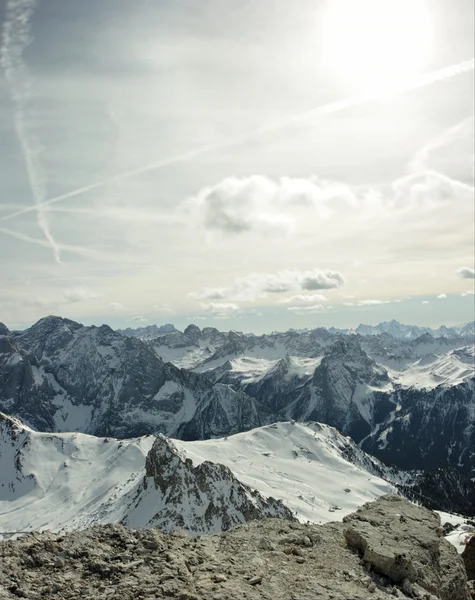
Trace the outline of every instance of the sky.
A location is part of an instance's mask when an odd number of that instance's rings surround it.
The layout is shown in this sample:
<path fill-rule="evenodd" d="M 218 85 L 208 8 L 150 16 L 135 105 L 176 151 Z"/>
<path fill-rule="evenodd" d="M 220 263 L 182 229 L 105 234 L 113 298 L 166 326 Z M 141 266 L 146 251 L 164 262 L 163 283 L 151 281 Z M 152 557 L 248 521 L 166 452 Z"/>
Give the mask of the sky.
<path fill-rule="evenodd" d="M 298 6 L 285 0 L 81 0 L 0 0 L 0 320 L 12 328 L 24 328 L 47 314 L 56 314 L 85 323 L 122 327 L 171 322 L 181 328 L 190 323 L 255 332 L 321 326 L 349 327 L 392 319 L 427 326 L 463 324 L 474 319 L 474 0 L 299 0 Z"/>

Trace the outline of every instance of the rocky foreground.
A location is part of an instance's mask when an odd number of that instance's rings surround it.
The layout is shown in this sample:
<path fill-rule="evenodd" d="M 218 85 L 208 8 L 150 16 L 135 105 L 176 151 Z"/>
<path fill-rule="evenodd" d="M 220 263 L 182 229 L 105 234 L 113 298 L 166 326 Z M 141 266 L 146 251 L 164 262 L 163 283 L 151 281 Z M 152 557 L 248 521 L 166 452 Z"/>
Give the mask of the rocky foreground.
<path fill-rule="evenodd" d="M 51 598 L 66 599 L 111 598 L 146 600 L 165 598 L 181 600 L 358 600 L 400 598 L 422 598 L 428 600 L 467 600 L 471 598 L 464 563 L 452 545 L 443 538 L 439 517 L 430 511 L 413 505 L 397 496 L 389 495 L 365 505 L 342 522 L 323 525 L 306 525 L 282 519 L 269 519 L 248 523 L 218 535 L 194 537 L 178 532 L 166 534 L 154 529 L 133 530 L 120 525 L 97 526 L 67 534 L 33 533 L 24 538 L 0 543 L 0 598 Z"/>

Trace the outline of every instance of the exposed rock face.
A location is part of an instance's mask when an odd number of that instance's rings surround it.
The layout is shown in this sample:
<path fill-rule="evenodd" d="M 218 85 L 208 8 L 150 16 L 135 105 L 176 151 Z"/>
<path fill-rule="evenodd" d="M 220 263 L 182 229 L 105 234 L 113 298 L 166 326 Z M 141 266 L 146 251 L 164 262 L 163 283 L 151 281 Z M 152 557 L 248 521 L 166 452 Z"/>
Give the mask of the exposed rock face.
<path fill-rule="evenodd" d="M 407 589 L 422 589 L 426 594 L 430 593 L 443 600 L 465 600 L 468 596 L 465 572 L 461 561 L 454 547 L 442 537 L 443 533 L 438 515 L 427 510 L 409 503 L 398 496 L 389 495 L 381 498 L 378 502 L 366 504 L 355 513 L 344 518 L 345 527 L 344 532 L 348 545 L 357 549 L 362 553 L 364 561 L 372 565 L 374 570 Z"/>
<path fill-rule="evenodd" d="M 436 469 L 442 467 L 455 467 L 469 477 L 475 477 L 475 381 L 471 379 L 447 388 L 419 389 L 410 388 L 398 390 L 391 394 L 376 394 L 375 403 L 375 420 L 376 426 L 373 432 L 362 444 L 363 450 L 376 456 L 384 462 L 394 464 L 403 469 Z"/>
<path fill-rule="evenodd" d="M 273 517 L 295 520 L 290 510 L 280 501 L 271 498 L 265 498 L 258 492 L 241 483 L 226 466 L 205 461 L 194 468 L 191 459 L 182 457 L 172 441 L 160 435 L 155 440 L 146 458 L 145 477 L 142 485 L 134 492 L 132 505 L 128 510 L 123 523 L 148 527 L 157 527 L 163 531 L 169 531 L 180 528 L 192 533 L 217 533 L 251 520 Z"/>
<path fill-rule="evenodd" d="M 467 574 L 468 580 L 475 580 L 475 533 L 469 539 L 464 550 L 462 554 L 462 558 L 464 562 Z"/>
<path fill-rule="evenodd" d="M 73 431 L 125 438 L 154 433 L 192 440 L 223 436 L 282 420 L 317 421 L 333 425 L 362 445 L 363 449 L 389 464 L 406 469 L 434 469 L 452 467 L 473 478 L 475 474 L 474 352 L 467 337 L 435 338 L 427 332 L 415 339 L 395 337 L 385 331 L 376 335 L 350 335 L 321 329 L 256 336 L 189 325 L 183 333 L 168 327 L 156 334 L 152 328 L 142 332 L 142 339 L 122 335 L 106 326 L 86 327 L 67 319 L 48 316 L 23 332 L 12 332 L 0 325 L 0 411 L 16 416 L 38 431 Z M 391 323 L 388 330 L 398 335 L 398 324 Z M 249 364 L 260 365 L 250 378 Z"/>
<path fill-rule="evenodd" d="M 0 411 L 16 416 L 35 429 L 42 431 L 78 431 L 95 435 L 125 438 L 154 433 L 187 438 L 206 438 L 244 430 L 261 425 L 266 411 L 259 408 L 256 400 L 223 384 L 215 386 L 205 377 L 164 363 L 147 344 L 136 338 L 123 336 L 106 326 L 86 327 L 67 319 L 46 317 L 24 332 L 16 333 L 0 330 Z"/>
<path fill-rule="evenodd" d="M 373 425 L 374 395 L 372 389 L 383 386 L 389 382 L 387 372 L 366 354 L 358 343 L 348 337 L 341 337 L 325 350 L 321 363 L 316 368 L 311 379 L 302 387 L 289 393 L 282 399 L 286 416 L 299 420 L 317 420 L 333 426 L 358 441 L 370 433 Z"/>
<path fill-rule="evenodd" d="M 131 328 L 121 329 L 115 330 L 125 336 L 132 337 L 136 337 L 141 339 L 145 339 L 177 332 L 177 329 L 171 324 L 167 324 L 160 326 L 155 324 L 147 326 L 136 328 Z"/>
<path fill-rule="evenodd" d="M 458 470 L 450 468 L 430 471 L 415 472 L 399 478 L 399 481 L 394 478 L 394 483 L 403 496 L 433 510 L 438 510 L 465 515 L 470 517 L 475 514 L 475 482 L 468 477 L 461 474 Z"/>
<path fill-rule="evenodd" d="M 361 600 L 420 597 L 425 600 L 469 600 L 468 591 L 461 558 L 447 549 L 438 536 L 437 518 L 428 511 L 385 498 L 372 505 L 371 523 L 367 522 L 379 536 L 378 543 L 388 534 L 388 526 L 381 514 L 386 506 L 394 516 L 394 509 L 411 520 L 412 545 L 407 549 L 408 537 L 398 518 L 389 532 L 393 553 L 382 560 L 379 551 L 368 552 L 366 565 L 360 558 L 359 554 L 345 542 L 346 531 L 362 522 L 356 515 L 347 524 L 307 525 L 276 519 L 252 522 L 216 536 L 192 537 L 177 532 L 167 535 L 155 530 L 132 530 L 119 525 L 99 526 L 65 535 L 46 533 L 32 534 L 21 539 L 1 543 L 0 599 L 48 597 L 67 600 L 101 598 L 142 599 L 173 598 L 177 600 Z M 419 573 L 421 565 L 429 567 L 429 572 L 419 580 L 429 586 L 435 581 L 442 582 L 433 592 L 416 581 L 400 580 L 401 570 Z M 404 554 L 403 567 L 391 568 L 396 556 Z M 397 581 L 381 572 L 382 561 Z M 396 532 L 401 532 L 401 541 L 395 537 Z M 420 562 L 427 557 L 428 563 Z"/>

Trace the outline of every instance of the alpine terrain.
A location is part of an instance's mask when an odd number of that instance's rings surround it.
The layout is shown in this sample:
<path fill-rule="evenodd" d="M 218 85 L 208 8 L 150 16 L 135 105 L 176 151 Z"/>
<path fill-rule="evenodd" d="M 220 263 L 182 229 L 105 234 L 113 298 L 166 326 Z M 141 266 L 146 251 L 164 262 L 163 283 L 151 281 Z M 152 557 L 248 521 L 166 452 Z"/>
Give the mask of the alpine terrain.
<path fill-rule="evenodd" d="M 282 420 L 313 421 L 329 424 L 350 437 L 366 451 L 393 466 L 404 469 L 455 469 L 469 477 L 475 477 L 475 379 L 473 326 L 424 332 L 394 322 L 374 328 L 358 327 L 356 331 L 344 332 L 321 329 L 256 336 L 189 325 L 183 333 L 170 327 L 118 333 L 107 326 L 87 327 L 60 317 L 46 317 L 21 333 L 0 328 L 0 411 L 17 417 L 35 430 L 47 432 L 75 431 L 94 435 L 127 438 L 159 433 L 182 440 L 198 440 L 229 435 Z"/>

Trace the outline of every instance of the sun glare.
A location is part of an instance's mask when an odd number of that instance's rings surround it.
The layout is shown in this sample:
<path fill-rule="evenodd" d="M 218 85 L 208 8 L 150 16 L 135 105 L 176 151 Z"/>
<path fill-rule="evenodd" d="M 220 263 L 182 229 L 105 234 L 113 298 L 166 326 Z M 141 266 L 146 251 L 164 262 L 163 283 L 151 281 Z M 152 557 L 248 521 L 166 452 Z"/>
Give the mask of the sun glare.
<path fill-rule="evenodd" d="M 334 74 L 351 85 L 363 90 L 385 89 L 409 79 L 428 66 L 433 47 L 433 25 L 431 15 L 424 0 L 327 0 L 322 39 L 323 58 L 327 67 Z"/>

